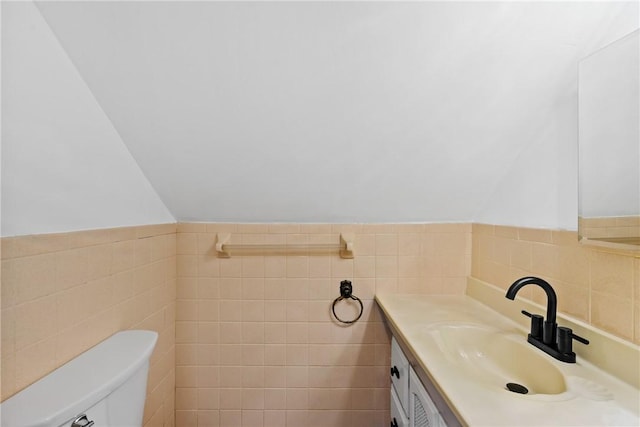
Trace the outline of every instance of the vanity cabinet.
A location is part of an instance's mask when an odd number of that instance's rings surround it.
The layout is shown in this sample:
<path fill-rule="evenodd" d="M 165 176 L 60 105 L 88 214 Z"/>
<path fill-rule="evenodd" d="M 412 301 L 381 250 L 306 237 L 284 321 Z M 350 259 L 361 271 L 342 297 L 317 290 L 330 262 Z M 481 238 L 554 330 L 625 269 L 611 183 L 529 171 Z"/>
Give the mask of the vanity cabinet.
<path fill-rule="evenodd" d="M 410 427 L 446 427 L 446 424 L 440 415 L 433 401 L 413 369 L 411 367 L 410 371 L 409 392 L 409 411 Z"/>
<path fill-rule="evenodd" d="M 447 427 L 431 397 L 427 391 L 394 337 L 392 337 L 391 350 L 391 376 L 392 382 L 390 394 L 391 427 Z"/>

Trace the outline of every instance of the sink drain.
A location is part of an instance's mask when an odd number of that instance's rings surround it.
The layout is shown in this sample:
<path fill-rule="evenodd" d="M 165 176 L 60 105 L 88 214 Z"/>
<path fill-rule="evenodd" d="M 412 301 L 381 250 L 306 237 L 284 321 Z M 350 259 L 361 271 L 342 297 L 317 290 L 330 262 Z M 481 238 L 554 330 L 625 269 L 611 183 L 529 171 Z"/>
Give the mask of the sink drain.
<path fill-rule="evenodd" d="M 522 394 L 528 394 L 529 390 L 524 386 L 516 383 L 507 383 L 506 386 L 507 389 L 512 392 Z"/>

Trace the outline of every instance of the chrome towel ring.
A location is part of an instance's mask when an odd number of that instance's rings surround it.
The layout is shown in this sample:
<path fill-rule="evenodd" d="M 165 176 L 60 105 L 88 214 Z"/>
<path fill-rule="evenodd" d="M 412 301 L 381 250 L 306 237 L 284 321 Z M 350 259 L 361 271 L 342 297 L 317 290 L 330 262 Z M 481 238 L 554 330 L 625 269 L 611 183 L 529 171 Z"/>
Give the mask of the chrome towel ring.
<path fill-rule="evenodd" d="M 343 280 L 340 284 L 340 296 L 333 301 L 332 307 L 332 311 L 335 318 L 340 322 L 346 324 L 351 324 L 356 322 L 362 316 L 363 310 L 363 303 L 359 298 L 352 294 L 352 283 L 347 280 Z M 360 309 L 359 313 L 355 319 L 351 320 L 343 320 L 337 315 L 335 310 L 336 304 L 345 299 L 350 299 L 354 300 L 359 303 Z"/>

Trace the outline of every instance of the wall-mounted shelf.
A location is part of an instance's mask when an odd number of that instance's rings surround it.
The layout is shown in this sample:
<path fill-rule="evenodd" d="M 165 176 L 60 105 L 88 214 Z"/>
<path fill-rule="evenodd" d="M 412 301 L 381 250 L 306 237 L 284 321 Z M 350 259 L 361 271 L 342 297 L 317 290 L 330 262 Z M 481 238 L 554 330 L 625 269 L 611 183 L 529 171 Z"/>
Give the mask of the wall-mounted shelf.
<path fill-rule="evenodd" d="M 315 253 L 338 253 L 341 258 L 350 259 L 354 256 L 354 233 L 341 233 L 339 243 L 331 244 L 238 244 L 228 243 L 231 238 L 231 234 L 225 233 L 219 233 L 216 237 L 216 242 L 215 246 L 219 258 L 230 258 L 232 252 L 239 255 L 244 254 L 266 254 L 275 253 L 280 254 Z"/>

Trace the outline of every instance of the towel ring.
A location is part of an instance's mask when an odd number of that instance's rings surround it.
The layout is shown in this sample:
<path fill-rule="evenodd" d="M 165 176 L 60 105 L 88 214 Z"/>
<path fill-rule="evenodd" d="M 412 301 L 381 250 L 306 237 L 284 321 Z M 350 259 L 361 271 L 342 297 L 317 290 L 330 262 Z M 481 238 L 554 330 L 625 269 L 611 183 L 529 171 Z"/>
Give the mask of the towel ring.
<path fill-rule="evenodd" d="M 352 283 L 347 280 L 343 280 L 340 284 L 340 296 L 333 301 L 332 307 L 332 311 L 335 318 L 340 322 L 346 324 L 351 324 L 356 322 L 362 316 L 363 312 L 363 303 L 359 298 L 352 294 Z M 360 311 L 356 318 L 352 320 L 344 320 L 339 317 L 336 313 L 335 308 L 337 303 L 345 299 L 349 299 L 349 298 L 358 302 L 360 306 Z"/>

